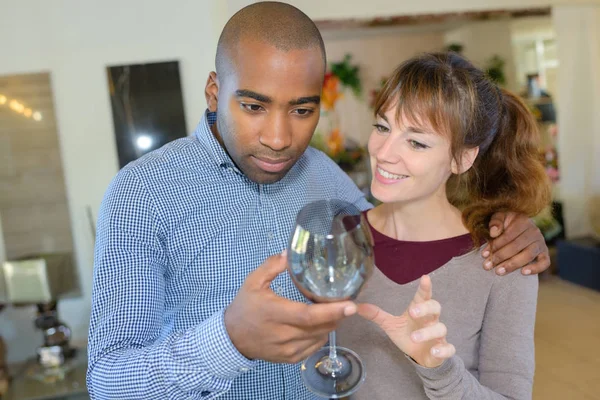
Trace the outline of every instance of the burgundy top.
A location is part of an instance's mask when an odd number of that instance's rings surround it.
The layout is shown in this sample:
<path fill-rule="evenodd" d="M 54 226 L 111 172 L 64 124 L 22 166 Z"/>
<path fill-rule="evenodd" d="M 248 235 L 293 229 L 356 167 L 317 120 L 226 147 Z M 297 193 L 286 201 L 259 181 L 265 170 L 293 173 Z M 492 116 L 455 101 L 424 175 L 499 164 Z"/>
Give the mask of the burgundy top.
<path fill-rule="evenodd" d="M 440 240 L 419 242 L 397 240 L 387 236 L 376 230 L 369 224 L 374 240 L 375 262 L 377 268 L 391 280 L 399 284 L 406 284 L 434 271 L 444 265 L 454 257 L 461 256 L 473 250 L 474 244 L 469 234 Z"/>

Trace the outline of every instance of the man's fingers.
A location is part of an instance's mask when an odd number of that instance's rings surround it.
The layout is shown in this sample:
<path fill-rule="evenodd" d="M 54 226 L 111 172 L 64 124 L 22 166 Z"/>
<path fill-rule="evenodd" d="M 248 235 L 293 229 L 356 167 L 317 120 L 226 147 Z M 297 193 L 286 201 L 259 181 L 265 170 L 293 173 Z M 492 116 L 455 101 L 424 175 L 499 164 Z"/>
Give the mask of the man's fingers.
<path fill-rule="evenodd" d="M 394 316 L 384 311 L 377 306 L 370 304 L 364 304 L 358 305 L 358 315 L 366 319 L 375 323 L 381 327 L 385 326 L 386 323 L 391 320 Z"/>
<path fill-rule="evenodd" d="M 527 262 L 530 262 L 543 250 L 539 248 L 537 227 L 532 227 L 513 239 L 511 242 L 493 252 L 490 260 L 494 266 L 498 266 L 502 263 L 512 258 L 531 245 L 535 244 L 539 251 L 530 258 Z M 519 265 L 524 266 L 525 264 Z"/>
<path fill-rule="evenodd" d="M 501 233 L 490 241 L 491 247 L 491 252 L 494 253 L 516 239 L 519 236 L 529 229 L 532 228 L 536 228 L 532 220 L 521 214 L 517 214 L 513 217 L 509 218 L 507 217 L 505 221 L 504 227 Z M 510 218 L 510 224 L 506 223 Z"/>
<path fill-rule="evenodd" d="M 527 229 L 522 229 L 522 225 L 511 224 L 504 228 L 501 233 L 494 237 L 490 241 L 490 252 L 494 253 L 509 244 L 513 241 Z"/>
<path fill-rule="evenodd" d="M 538 274 L 544 271 L 549 268 L 551 264 L 549 255 L 544 252 L 537 256 L 535 261 L 528 265 L 523 268 L 521 272 L 525 275 Z"/>
<path fill-rule="evenodd" d="M 337 323 L 331 323 L 301 327 L 285 324 L 278 325 L 279 343 L 282 345 L 297 345 L 302 342 L 312 342 L 319 341 L 324 338 L 327 338 L 329 333 L 337 329 L 338 325 Z"/>
<path fill-rule="evenodd" d="M 494 214 L 493 214 L 492 218 L 491 218 L 489 223 L 490 235 L 492 238 L 496 238 L 503 230 L 505 217 L 505 213 L 503 212 L 498 212 Z"/>
<path fill-rule="evenodd" d="M 337 329 L 339 323 L 329 323 L 325 324 L 307 327 L 295 327 L 298 329 L 307 337 L 319 337 L 327 334 Z"/>
<path fill-rule="evenodd" d="M 286 270 L 287 266 L 287 252 L 269 257 L 266 261 L 248 276 L 247 281 L 249 283 L 254 287 L 263 289 L 268 287 L 277 276 Z"/>
<path fill-rule="evenodd" d="M 308 345 L 305 345 L 288 360 L 285 362 L 292 363 L 296 363 L 304 360 L 326 345 L 328 339 L 327 335 L 322 338 L 318 340 L 310 341 Z"/>
<path fill-rule="evenodd" d="M 413 300 L 416 303 L 421 303 L 431 299 L 432 297 L 432 285 L 430 277 L 427 275 L 423 275 L 420 280 L 419 286 Z"/>
<path fill-rule="evenodd" d="M 296 363 L 306 358 L 321 348 L 326 344 L 328 337 L 327 333 L 318 337 L 314 337 L 303 339 L 290 341 L 280 345 L 279 352 L 279 356 L 275 359 L 271 361 L 282 363 Z"/>
<path fill-rule="evenodd" d="M 283 310 L 282 321 L 284 323 L 303 328 L 329 324 L 335 324 L 343 319 L 356 313 L 358 308 L 353 302 L 345 301 L 346 302 L 325 303 L 306 305 L 306 304 L 290 302 L 289 309 Z"/>
<path fill-rule="evenodd" d="M 497 275 L 503 275 L 507 273 L 511 273 L 517 269 L 527 267 L 529 263 L 533 262 L 540 253 L 539 247 L 537 243 L 533 243 L 527 247 L 519 253 L 511 258 L 497 265 L 496 270 Z"/>
<path fill-rule="evenodd" d="M 439 317 L 441 310 L 441 306 L 439 302 L 432 299 L 412 306 L 409 311 L 410 315 L 415 319 L 429 317 Z"/>
<path fill-rule="evenodd" d="M 482 257 L 487 259 L 490 255 L 490 249 L 491 247 L 489 243 L 483 248 L 482 253 Z"/>
<path fill-rule="evenodd" d="M 515 213 L 509 212 L 497 212 L 492 215 L 489 223 L 490 235 L 493 238 L 495 238 L 502 234 L 506 227 L 508 227 L 513 219 L 515 218 Z"/>
<path fill-rule="evenodd" d="M 532 235 L 523 235 L 523 237 L 520 236 L 517 241 L 505 246 L 496 253 L 493 254 L 491 260 L 496 267 L 496 269 L 503 268 L 510 273 L 516 269 L 521 268 L 534 261 L 538 255 L 542 254 L 545 250 L 540 247 L 540 243 L 533 238 Z"/>

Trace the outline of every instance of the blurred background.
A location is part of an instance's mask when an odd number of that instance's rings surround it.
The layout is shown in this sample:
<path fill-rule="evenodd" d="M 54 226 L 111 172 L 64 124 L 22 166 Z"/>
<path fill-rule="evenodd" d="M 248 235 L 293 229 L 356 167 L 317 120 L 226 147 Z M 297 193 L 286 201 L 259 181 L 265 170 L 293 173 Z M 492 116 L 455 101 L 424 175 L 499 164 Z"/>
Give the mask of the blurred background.
<path fill-rule="evenodd" d="M 251 0 L 104 1 L 100 2 L 23 0 L 0 3 L 0 192 L 0 393 L 11 399 L 85 399 L 85 347 L 89 323 L 95 225 L 101 199 L 112 177 L 125 164 L 173 139 L 191 134 L 205 109 L 204 87 L 208 72 L 213 70 L 217 38 L 227 19 Z M 443 1 L 372 0 L 368 2 L 333 0 L 288 1 L 316 20 L 325 40 L 329 66 L 323 92 L 321 119 L 312 144 L 329 154 L 369 196 L 366 141 L 371 130 L 373 98 L 396 65 L 420 52 L 450 50 L 462 53 L 486 71 L 500 85 L 521 95 L 538 119 L 542 135 L 540 150 L 553 184 L 553 207 L 535 218 L 547 241 L 552 254 L 552 266 L 541 278 L 536 335 L 537 365 L 534 399 L 600 399 L 600 355 L 592 350 L 600 328 L 600 0 L 467 0 Z"/>

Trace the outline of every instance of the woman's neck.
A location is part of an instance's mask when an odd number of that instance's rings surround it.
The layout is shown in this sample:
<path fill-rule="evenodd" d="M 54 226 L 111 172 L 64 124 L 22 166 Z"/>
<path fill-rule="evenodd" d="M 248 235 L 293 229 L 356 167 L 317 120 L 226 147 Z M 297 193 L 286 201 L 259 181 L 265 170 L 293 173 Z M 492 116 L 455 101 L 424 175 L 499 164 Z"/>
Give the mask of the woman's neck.
<path fill-rule="evenodd" d="M 428 241 L 439 240 L 459 236 L 469 233 L 462 223 L 462 216 L 460 210 L 450 204 L 445 194 L 409 202 L 386 203 L 376 207 L 368 212 L 369 222 L 375 229 L 385 235 L 399 240 L 410 241 Z"/>

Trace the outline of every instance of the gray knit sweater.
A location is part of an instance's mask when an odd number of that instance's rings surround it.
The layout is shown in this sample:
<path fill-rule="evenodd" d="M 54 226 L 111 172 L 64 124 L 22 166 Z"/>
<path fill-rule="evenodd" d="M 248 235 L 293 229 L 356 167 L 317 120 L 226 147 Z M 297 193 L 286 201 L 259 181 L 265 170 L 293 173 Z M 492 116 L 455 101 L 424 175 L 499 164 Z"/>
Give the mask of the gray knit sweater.
<path fill-rule="evenodd" d="M 474 400 L 497 399 L 531 399 L 534 370 L 534 327 L 538 285 L 538 276 L 524 276 L 518 271 L 502 277 L 482 269 L 482 257 L 476 251 L 454 258 L 445 265 L 432 273 L 433 298 L 440 302 L 442 309 L 440 320 L 448 327 L 447 341 L 456 347 L 456 355 L 436 368 L 424 368 L 413 362 L 398 349 L 378 326 L 357 316 L 346 319 L 338 330 L 338 345 L 356 351 L 365 363 L 367 376 L 363 386 L 350 399 L 388 400 L 393 399 L 463 399 Z M 402 315 L 417 290 L 418 280 L 402 285 L 393 282 L 377 269 L 356 301 L 375 304 L 391 314 Z"/>

